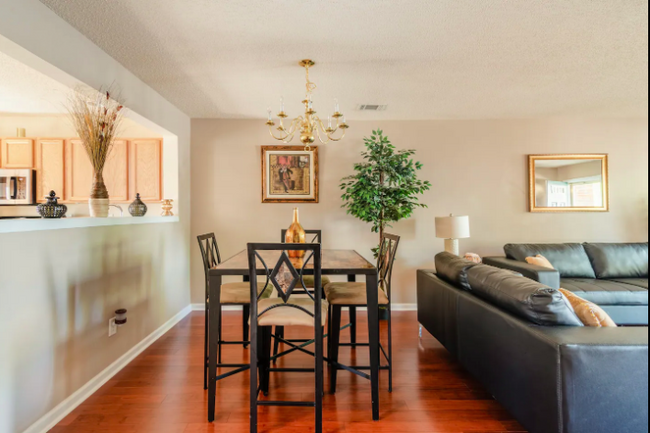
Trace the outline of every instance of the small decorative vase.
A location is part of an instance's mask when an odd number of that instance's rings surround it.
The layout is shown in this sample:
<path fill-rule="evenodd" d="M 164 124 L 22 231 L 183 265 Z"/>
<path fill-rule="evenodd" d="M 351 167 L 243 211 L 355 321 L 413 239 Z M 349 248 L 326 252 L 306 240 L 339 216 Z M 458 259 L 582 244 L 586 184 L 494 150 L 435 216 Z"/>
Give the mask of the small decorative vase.
<path fill-rule="evenodd" d="M 148 210 L 147 206 L 142 202 L 139 192 L 136 196 L 136 200 L 129 206 L 129 213 L 134 217 L 144 217 L 146 214 Z"/>
<path fill-rule="evenodd" d="M 107 218 L 109 215 L 109 208 L 110 202 L 107 188 L 104 181 L 102 172 L 95 172 L 94 179 L 89 201 L 89 206 L 90 216 L 94 218 Z"/>
<path fill-rule="evenodd" d="M 299 219 L 299 209 L 295 207 L 293 215 L 293 223 L 289 228 L 286 233 L 285 240 L 286 243 L 306 243 L 306 235 L 305 231 L 301 225 Z M 305 251 L 288 251 L 289 258 L 303 258 L 305 255 Z"/>
<path fill-rule="evenodd" d="M 162 209 L 163 211 L 161 215 L 164 217 L 169 217 L 174 216 L 173 211 L 172 213 L 173 205 L 173 200 L 169 199 L 166 199 L 162 201 Z"/>
<path fill-rule="evenodd" d="M 62 204 L 58 204 L 59 197 L 56 197 L 56 191 L 51 191 L 48 197 L 45 197 L 48 203 L 42 204 L 37 205 L 37 211 L 42 218 L 51 219 L 59 219 L 65 216 L 67 212 L 67 206 Z"/>

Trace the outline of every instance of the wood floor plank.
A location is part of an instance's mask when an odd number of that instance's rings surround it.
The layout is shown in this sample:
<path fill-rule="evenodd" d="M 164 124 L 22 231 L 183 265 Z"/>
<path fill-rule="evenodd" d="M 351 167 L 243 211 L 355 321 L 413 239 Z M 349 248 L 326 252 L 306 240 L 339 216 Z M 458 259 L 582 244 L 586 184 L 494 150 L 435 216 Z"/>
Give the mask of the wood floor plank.
<path fill-rule="evenodd" d="M 249 372 L 240 374 L 219 383 L 216 391 L 217 419 L 211 424 L 207 422 L 207 392 L 203 390 L 203 373 L 202 369 L 204 313 L 193 313 L 166 334 L 55 427 L 53 433 L 206 433 L 245 433 L 249 431 L 248 390 Z M 371 422 L 371 394 L 369 382 L 345 372 L 339 372 L 339 387 L 336 395 L 326 394 L 324 401 L 324 432 L 333 433 L 525 433 L 524 429 L 464 370 L 436 340 L 429 336 L 419 339 L 415 314 L 408 312 L 394 313 L 395 368 L 394 373 L 395 388 L 392 394 L 387 392 L 388 372 L 381 373 L 381 422 Z M 313 410 L 306 409 L 262 407 L 259 411 L 259 433 L 302 433 L 314 431 Z M 312 401 L 314 397 L 314 374 L 272 374 L 271 393 L 266 399 Z M 229 340 L 241 340 L 241 316 L 237 313 L 227 312 L 224 319 L 224 337 Z M 347 364 L 368 364 L 368 349 L 341 348 L 340 361 Z M 313 367 L 313 357 L 298 353 L 278 360 L 278 367 Z M 247 363 L 249 354 L 238 345 L 225 348 L 224 361 L 231 363 Z M 367 340 L 367 328 L 364 314 L 359 314 L 359 341 Z M 309 338 L 308 330 L 287 329 L 287 338 Z M 343 331 L 341 341 L 349 341 L 349 332 Z M 384 341 L 386 329 L 383 323 Z"/>

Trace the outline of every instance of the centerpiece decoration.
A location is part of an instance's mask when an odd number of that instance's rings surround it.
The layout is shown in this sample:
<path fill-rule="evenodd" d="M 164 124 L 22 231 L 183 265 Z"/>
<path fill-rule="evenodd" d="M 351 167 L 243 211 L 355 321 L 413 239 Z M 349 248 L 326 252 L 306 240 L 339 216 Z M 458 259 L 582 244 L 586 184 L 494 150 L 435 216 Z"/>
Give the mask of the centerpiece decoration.
<path fill-rule="evenodd" d="M 59 219 L 64 217 L 68 210 L 66 205 L 57 203 L 60 198 L 61 197 L 57 197 L 55 191 L 51 191 L 49 195 L 46 197 L 47 203 L 42 203 L 37 206 L 37 211 L 42 218 L 49 219 Z"/>
<path fill-rule="evenodd" d="M 431 182 L 418 179 L 418 171 L 422 169 L 423 165 L 413 160 L 414 150 L 397 150 L 381 130 L 373 131 L 372 137 L 363 139 L 367 150 L 361 154 L 365 161 L 354 165 L 355 174 L 343 179 L 340 188 L 345 192 L 342 196 L 347 213 L 365 222 L 372 224 L 372 232 L 379 233 L 379 246 L 386 228 L 391 224 L 411 217 L 415 209 L 428 207 L 418 202 L 418 196 L 431 189 Z M 379 251 L 378 247 L 373 249 L 376 258 Z"/>
<path fill-rule="evenodd" d="M 90 217 L 108 218 L 110 200 L 108 191 L 104 181 L 103 174 L 104 168 L 113 147 L 118 131 L 123 119 L 124 107 L 118 99 L 112 96 L 110 90 L 105 91 L 101 90 L 95 95 L 90 96 L 82 91 L 74 91 L 69 98 L 68 105 L 68 111 L 74 127 L 87 153 L 94 172 L 93 181 L 89 202 Z"/>
<path fill-rule="evenodd" d="M 137 192 L 136 197 L 133 203 L 129 206 L 128 210 L 130 214 L 134 217 L 144 217 L 148 211 L 148 207 L 146 205 L 141 199 L 141 195 Z"/>
<path fill-rule="evenodd" d="M 306 243 L 306 233 L 304 229 L 300 223 L 299 214 L 299 209 L 295 208 L 293 212 L 293 222 L 287 231 L 285 237 L 285 243 L 293 243 L 297 244 L 299 243 L 303 244 Z M 289 258 L 303 258 L 305 254 L 305 251 L 288 251 Z"/>

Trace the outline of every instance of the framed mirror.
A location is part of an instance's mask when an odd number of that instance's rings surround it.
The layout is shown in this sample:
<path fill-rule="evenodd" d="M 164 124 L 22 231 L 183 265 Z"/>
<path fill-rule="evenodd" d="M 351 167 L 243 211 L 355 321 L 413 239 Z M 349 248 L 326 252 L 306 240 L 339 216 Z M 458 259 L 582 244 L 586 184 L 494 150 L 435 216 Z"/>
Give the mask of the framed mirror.
<path fill-rule="evenodd" d="M 529 155 L 529 178 L 530 186 L 529 199 L 531 212 L 609 212 L 608 154 L 571 154 L 569 155 Z"/>

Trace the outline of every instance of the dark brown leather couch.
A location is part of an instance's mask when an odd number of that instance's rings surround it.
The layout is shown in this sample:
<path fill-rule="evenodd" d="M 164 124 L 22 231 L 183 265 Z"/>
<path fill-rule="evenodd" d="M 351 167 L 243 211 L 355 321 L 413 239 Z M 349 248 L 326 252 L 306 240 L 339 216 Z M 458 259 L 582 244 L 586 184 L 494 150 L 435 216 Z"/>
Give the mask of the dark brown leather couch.
<path fill-rule="evenodd" d="M 504 247 L 506 257 L 489 257 L 484 259 L 485 264 L 519 272 L 525 276 L 553 288 L 563 288 L 599 305 L 620 325 L 648 325 L 648 243 L 623 243 L 617 244 L 595 243 L 583 244 L 509 244 Z M 539 254 L 545 256 L 557 270 L 551 270 L 527 264 L 525 258 Z"/>
<path fill-rule="evenodd" d="M 555 290 L 505 270 L 498 270 L 485 265 L 477 265 L 444 253 L 435 260 L 438 272 L 422 270 L 418 272 L 417 290 L 418 298 L 418 318 L 421 324 L 450 351 L 525 428 L 534 433 L 648 433 L 648 327 L 620 328 L 589 328 L 578 325 Z"/>

